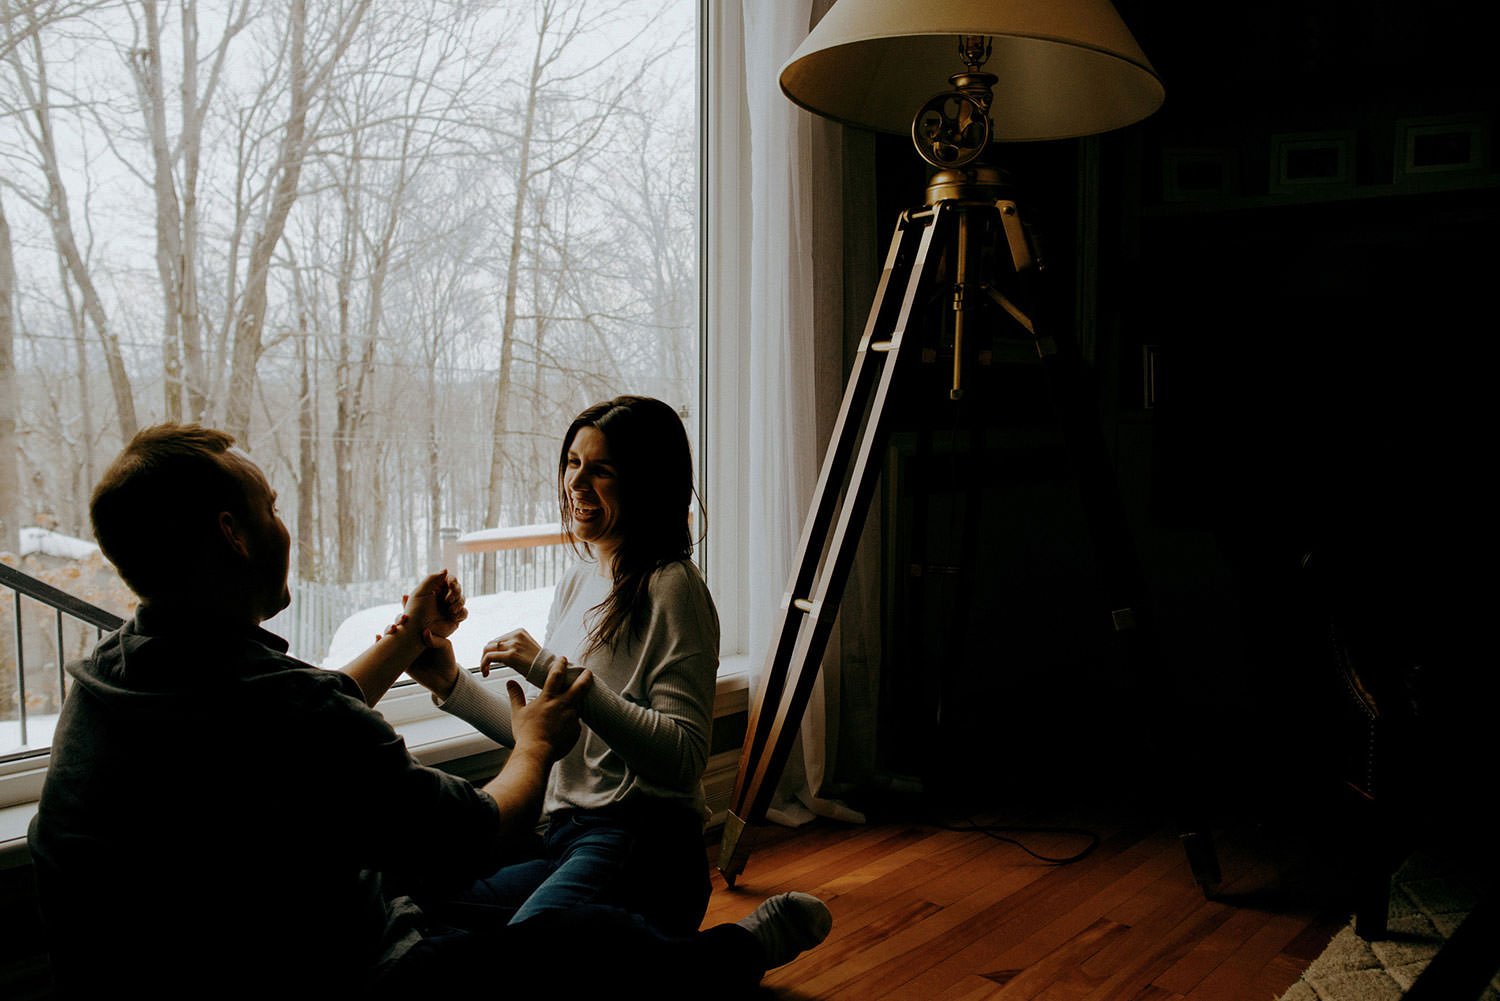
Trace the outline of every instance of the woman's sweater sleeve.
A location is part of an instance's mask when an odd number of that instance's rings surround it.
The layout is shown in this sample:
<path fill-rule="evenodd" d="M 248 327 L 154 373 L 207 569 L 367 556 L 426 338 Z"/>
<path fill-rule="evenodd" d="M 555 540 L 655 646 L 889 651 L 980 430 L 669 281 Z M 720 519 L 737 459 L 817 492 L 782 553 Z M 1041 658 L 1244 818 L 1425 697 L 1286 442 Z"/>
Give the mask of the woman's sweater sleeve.
<path fill-rule="evenodd" d="M 600 682 L 590 686 L 580 706 L 580 718 L 638 773 L 656 783 L 677 788 L 688 788 L 701 778 L 708 756 L 713 686 L 696 683 L 706 672 L 711 680 L 716 672 L 717 658 L 706 654 L 691 656 L 662 666 L 650 687 L 650 706 L 634 703 Z M 545 648 L 537 656 L 526 678 L 539 687 L 559 656 Z M 569 678 L 580 669 L 569 664 Z"/>
<path fill-rule="evenodd" d="M 678 679 L 682 673 L 668 666 L 652 688 L 652 707 L 636 705 L 602 684 L 591 685 L 580 707 L 580 718 L 633 768 L 653 781 L 676 786 L 690 784 L 700 777 L 707 761 L 708 727 L 700 722 L 709 718 L 712 710 Z M 477 731 L 504 746 L 514 746 L 509 700 L 474 680 L 469 671 L 460 671 L 454 687 L 445 700 L 433 699 L 440 709 L 471 724 Z M 540 687 L 558 656 L 543 648 L 526 676 L 528 681 Z M 582 669 L 569 665 L 569 676 L 575 676 Z"/>
<path fill-rule="evenodd" d="M 649 782 L 669 789 L 690 790 L 699 782 L 707 762 L 718 661 L 718 620 L 711 599 L 695 571 L 679 568 L 662 572 L 652 583 L 652 611 L 641 637 L 641 644 L 628 655 L 642 674 L 633 674 L 637 680 L 626 685 L 628 697 L 597 678 L 579 705 L 580 720 L 634 771 Z M 445 700 L 434 700 L 442 710 L 467 721 L 483 734 L 507 746 L 514 746 L 509 699 L 461 671 L 458 682 Z M 546 647 L 540 651 L 524 675 L 528 683 L 542 688 L 549 670 L 561 657 Z M 583 667 L 570 662 L 567 669 L 570 681 Z"/>
<path fill-rule="evenodd" d="M 506 747 L 514 746 L 509 698 L 498 695 L 491 689 L 476 682 L 469 671 L 460 669 L 454 688 L 445 699 L 432 698 L 440 709 L 467 722 L 483 735 Z"/>

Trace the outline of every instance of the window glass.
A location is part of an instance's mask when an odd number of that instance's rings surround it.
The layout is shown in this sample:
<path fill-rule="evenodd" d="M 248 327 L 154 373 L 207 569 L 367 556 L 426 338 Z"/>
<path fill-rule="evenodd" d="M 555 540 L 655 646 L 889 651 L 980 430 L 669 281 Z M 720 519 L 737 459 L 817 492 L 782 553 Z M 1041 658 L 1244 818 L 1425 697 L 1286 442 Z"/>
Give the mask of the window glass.
<path fill-rule="evenodd" d="M 89 544 L 87 495 L 105 465 L 136 429 L 164 419 L 199 421 L 232 432 L 269 476 L 292 539 L 292 607 L 270 623 L 303 659 L 336 667 L 344 653 L 331 645 L 341 622 L 358 650 L 389 620 L 402 588 L 489 529 L 508 547 L 458 557 L 457 571 L 477 609 L 469 634 L 544 623 L 548 587 L 570 555 L 557 546 L 556 453 L 562 431 L 581 408 L 624 391 L 661 397 L 682 412 L 695 448 L 699 423 L 697 5 L 691 0 L 547 0 L 413 3 L 401 0 L 44 3 L 0 0 L 0 300 L 11 304 L 0 330 L 0 544 L 6 562 L 125 616 L 132 600 Z M 59 707 L 58 654 L 32 644 L 18 668 L 12 627 L 0 622 L 0 719 L 18 724 L 24 707 L 33 745 Z M 0 733 L 0 756 L 19 744 L 16 726 Z"/>

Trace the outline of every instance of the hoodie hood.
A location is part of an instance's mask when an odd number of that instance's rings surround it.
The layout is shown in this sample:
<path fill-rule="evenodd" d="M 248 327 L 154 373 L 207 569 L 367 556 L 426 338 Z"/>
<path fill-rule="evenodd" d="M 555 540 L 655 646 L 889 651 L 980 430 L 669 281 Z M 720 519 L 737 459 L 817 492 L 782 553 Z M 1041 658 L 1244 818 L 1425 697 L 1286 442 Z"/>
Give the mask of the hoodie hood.
<path fill-rule="evenodd" d="M 145 719 L 180 718 L 184 701 L 200 702 L 211 690 L 284 668 L 287 662 L 277 656 L 287 649 L 286 641 L 258 627 L 238 630 L 170 622 L 167 617 L 143 607 L 119 629 L 103 637 L 87 657 L 67 664 L 66 671 L 77 685 L 110 709 Z M 225 664 L 235 664 L 233 672 L 226 672 Z"/>

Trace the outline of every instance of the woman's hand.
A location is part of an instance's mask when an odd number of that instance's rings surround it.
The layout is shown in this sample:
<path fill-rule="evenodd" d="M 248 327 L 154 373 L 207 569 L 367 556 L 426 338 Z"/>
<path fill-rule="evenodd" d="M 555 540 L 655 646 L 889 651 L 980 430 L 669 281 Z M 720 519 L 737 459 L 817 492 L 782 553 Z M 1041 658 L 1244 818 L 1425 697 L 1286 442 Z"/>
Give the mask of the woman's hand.
<path fill-rule="evenodd" d="M 456 579 L 443 570 L 424 578 L 413 592 L 402 597 L 403 614 L 397 625 L 409 625 L 425 638 L 429 633 L 435 638 L 445 638 L 451 635 L 468 615 L 460 585 Z"/>
<path fill-rule="evenodd" d="M 451 644 L 445 637 L 436 636 L 430 630 L 422 634 L 424 649 L 407 669 L 407 674 L 442 699 L 446 699 L 452 692 L 460 669 L 456 663 Z"/>
<path fill-rule="evenodd" d="M 490 641 L 484 648 L 480 664 L 481 672 L 487 677 L 494 665 L 507 666 L 526 676 L 541 648 L 532 636 L 524 629 L 517 629 Z"/>

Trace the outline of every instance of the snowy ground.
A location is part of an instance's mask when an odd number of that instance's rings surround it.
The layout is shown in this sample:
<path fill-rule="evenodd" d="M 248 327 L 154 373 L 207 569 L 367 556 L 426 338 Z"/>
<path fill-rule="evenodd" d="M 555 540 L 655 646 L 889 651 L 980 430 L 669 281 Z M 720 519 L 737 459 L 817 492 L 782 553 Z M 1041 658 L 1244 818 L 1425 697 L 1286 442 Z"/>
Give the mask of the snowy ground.
<path fill-rule="evenodd" d="M 21 556 L 37 553 L 73 560 L 82 560 L 99 551 L 98 546 L 91 542 L 34 526 L 30 526 L 19 529 L 19 547 Z"/>
<path fill-rule="evenodd" d="M 474 596 L 466 599 L 469 616 L 451 638 L 458 663 L 466 667 L 477 667 L 485 642 L 517 628 L 525 628 L 539 643 L 543 641 L 554 587 L 548 586 L 526 591 Z M 350 616 L 337 629 L 321 666 L 327 669 L 339 669 L 368 647 L 400 613 L 401 605 L 394 603 L 362 610 Z"/>
<path fill-rule="evenodd" d="M 14 719 L 0 720 L 0 754 L 6 754 L 50 747 L 58 718 L 57 714 L 29 714 L 27 720 L 27 742 L 24 746 L 20 742 L 20 726 L 18 721 Z"/>

